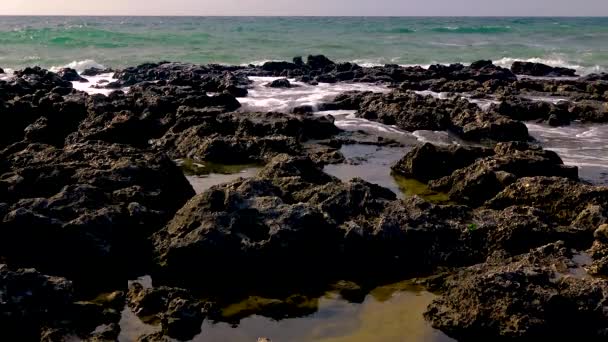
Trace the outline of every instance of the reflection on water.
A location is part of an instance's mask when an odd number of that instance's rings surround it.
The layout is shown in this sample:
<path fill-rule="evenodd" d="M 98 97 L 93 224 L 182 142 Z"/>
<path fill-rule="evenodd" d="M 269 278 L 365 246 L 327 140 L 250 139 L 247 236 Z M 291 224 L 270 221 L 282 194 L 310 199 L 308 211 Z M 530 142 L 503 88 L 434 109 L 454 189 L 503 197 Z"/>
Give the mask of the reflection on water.
<path fill-rule="evenodd" d="M 435 203 L 439 203 L 446 204 L 450 203 L 450 199 L 448 194 L 444 193 L 436 192 L 430 189 L 429 189 L 428 185 L 417 180 L 409 178 L 404 177 L 399 175 L 393 174 L 393 176 L 398 185 L 401 192 L 406 196 L 412 196 L 416 195 L 430 202 Z"/>
<path fill-rule="evenodd" d="M 423 312 L 436 296 L 409 281 L 405 281 L 375 288 L 370 291 L 364 290 L 356 284 L 348 281 L 342 281 L 330 286 L 324 294 L 315 296 L 293 295 L 287 298 L 278 299 L 253 296 L 238 302 L 223 304 L 218 308 L 219 316 L 205 320 L 202 326 L 202 332 L 191 341 L 200 342 L 251 342 L 264 337 L 276 342 L 352 342 L 383 341 L 440 342 L 455 341 L 441 332 L 432 328 L 423 318 Z M 160 330 L 160 326 L 144 323 L 126 307 L 120 323 L 122 331 L 119 337 L 120 342 L 134 341 L 143 334 L 149 334 Z"/>
<path fill-rule="evenodd" d="M 342 153 L 345 157 L 347 162 L 343 164 L 327 165 L 323 171 L 344 181 L 357 177 L 361 178 L 371 183 L 374 183 L 387 188 L 399 195 L 401 194 L 398 185 L 392 177 L 390 167 L 408 152 L 409 148 L 401 147 L 382 147 L 370 145 L 346 145 L 341 148 Z"/>
<path fill-rule="evenodd" d="M 406 282 L 376 288 L 364 297 L 361 303 L 347 302 L 336 290 L 328 291 L 322 298 L 310 299 L 301 303 L 317 309 L 310 316 L 277 320 L 257 315 L 242 319 L 238 325 L 231 325 L 227 323 L 205 321 L 202 331 L 193 341 L 206 342 L 249 342 L 261 337 L 267 337 L 274 341 L 304 342 L 311 341 L 335 342 L 392 341 L 410 341 L 414 342 L 431 341 L 454 341 L 431 327 L 423 318 L 422 314 L 435 296 Z M 224 312 L 235 315 L 238 309 L 250 310 L 257 305 L 267 305 L 274 300 L 255 297 L 247 301 L 235 304 L 226 308 Z"/>
<path fill-rule="evenodd" d="M 182 159 L 175 162 L 183 169 L 186 177 L 198 195 L 213 186 L 230 182 L 239 178 L 249 178 L 255 176 L 260 169 L 260 165 L 256 164 L 221 164 L 209 162 L 200 162 L 189 159 Z"/>
<path fill-rule="evenodd" d="M 391 167 L 409 151 L 412 147 L 382 147 L 370 145 L 355 145 L 344 145 L 341 150 L 347 161 L 345 164 L 326 165 L 324 171 L 345 181 L 358 177 L 372 183 L 378 184 L 391 190 L 400 198 L 417 195 L 428 201 L 436 203 L 445 203 L 449 202 L 448 194 L 442 193 L 438 193 L 430 190 L 427 185 L 416 180 L 412 179 L 408 179 L 391 173 Z"/>

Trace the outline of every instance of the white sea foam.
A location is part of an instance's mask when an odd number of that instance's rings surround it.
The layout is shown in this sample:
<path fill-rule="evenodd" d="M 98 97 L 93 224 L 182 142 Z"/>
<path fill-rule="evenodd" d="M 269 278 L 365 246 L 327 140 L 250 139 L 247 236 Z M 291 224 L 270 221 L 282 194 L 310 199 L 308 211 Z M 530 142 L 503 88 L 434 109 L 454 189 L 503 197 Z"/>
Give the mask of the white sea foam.
<path fill-rule="evenodd" d="M 238 99 L 243 106 L 243 110 L 290 112 L 293 108 L 298 106 L 309 105 L 314 108 L 320 103 L 330 101 L 336 96 L 341 93 L 355 90 L 362 91 L 389 92 L 388 88 L 384 86 L 360 83 L 339 83 L 335 84 L 321 83 L 317 86 L 313 86 L 293 80 L 290 81 L 294 87 L 287 89 L 280 89 L 267 87 L 264 85 L 280 78 L 274 77 L 250 77 L 253 83 L 247 97 Z"/>
<path fill-rule="evenodd" d="M 99 89 L 92 86 L 97 85 L 103 86 L 110 82 L 118 81 L 114 79 L 112 73 L 107 73 L 94 76 L 81 76 L 90 82 L 72 82 L 73 88 L 82 91 L 86 92 L 90 94 L 102 94 L 107 95 L 116 89 L 107 89 L 103 88 Z M 127 91 L 129 89 L 124 87 L 123 91 Z"/>
<path fill-rule="evenodd" d="M 608 183 L 608 179 L 603 178 L 602 174 L 608 174 L 608 125 L 604 124 L 600 125 L 574 124 L 562 127 L 550 127 L 542 124 L 528 123 L 527 126 L 531 135 L 541 142 L 542 145 L 549 150 L 553 150 L 559 154 L 565 164 L 569 165 L 578 166 L 582 177 L 597 182 Z"/>
<path fill-rule="evenodd" d="M 105 66 L 102 65 L 93 60 L 89 59 L 88 60 L 76 61 L 74 61 L 66 65 L 62 66 L 54 66 L 49 69 L 51 71 L 56 72 L 63 68 L 70 68 L 75 70 L 79 73 L 81 73 L 85 70 L 91 68 L 105 69 Z"/>
<path fill-rule="evenodd" d="M 571 62 L 569 62 L 562 58 L 558 56 L 551 56 L 553 57 L 541 58 L 527 58 L 519 59 L 521 58 L 504 57 L 498 60 L 494 61 L 494 64 L 503 67 L 510 68 L 514 62 L 519 61 L 545 64 L 554 67 L 563 67 L 567 68 L 574 69 L 580 74 L 584 74 L 595 73 L 605 71 L 604 68 L 598 65 L 594 66 L 585 66 Z"/>

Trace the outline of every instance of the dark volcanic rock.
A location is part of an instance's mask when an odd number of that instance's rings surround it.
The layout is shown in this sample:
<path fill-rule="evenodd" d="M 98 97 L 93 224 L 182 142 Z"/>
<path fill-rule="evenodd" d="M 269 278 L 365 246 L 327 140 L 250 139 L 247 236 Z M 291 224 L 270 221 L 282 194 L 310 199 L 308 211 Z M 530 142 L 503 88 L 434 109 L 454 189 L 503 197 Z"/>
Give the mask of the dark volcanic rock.
<path fill-rule="evenodd" d="M 107 73 L 111 73 L 113 71 L 110 69 L 102 69 L 94 67 L 92 67 L 84 70 L 81 74 L 83 76 L 89 76 L 89 77 Z"/>
<path fill-rule="evenodd" d="M 482 83 L 491 80 L 516 81 L 517 77 L 509 70 L 498 66 L 493 65 L 491 61 L 478 61 L 473 63 L 469 66 L 465 66 L 461 64 L 441 65 L 442 64 L 432 65 L 428 68 L 429 75 L 427 75 L 426 79 L 437 79 L 444 78 L 448 80 L 466 80 L 471 79 Z"/>
<path fill-rule="evenodd" d="M 541 63 L 537 63 L 516 61 L 512 64 L 511 69 L 512 72 L 519 75 L 537 76 L 541 76 L 558 77 L 567 76 L 571 77 L 576 76 L 576 70 L 567 68 L 559 67 L 552 67 Z"/>
<path fill-rule="evenodd" d="M 175 158 L 194 158 L 212 161 L 232 163 L 258 161 L 265 161 L 280 153 L 297 154 L 303 150 L 299 142 L 309 139 L 317 139 L 328 138 L 338 133 L 339 129 L 333 124 L 333 118 L 308 115 L 296 115 L 277 113 L 253 113 L 239 112 L 220 114 L 208 113 L 181 108 L 181 117 L 173 128 L 162 138 L 154 142 L 154 146 L 168 153 Z M 194 124 L 189 121 L 190 115 L 198 121 Z"/>
<path fill-rule="evenodd" d="M 224 260 L 222 264 L 206 264 L 207 272 L 221 274 L 229 279 L 253 273 L 276 275 L 275 269 L 263 269 L 272 260 L 282 260 L 292 267 L 316 264 L 314 260 L 332 263 L 330 256 L 340 254 L 340 240 L 345 233 L 337 226 L 347 221 L 355 220 L 362 216 L 377 215 L 383 210 L 385 202 L 396 198 L 390 191 L 357 179 L 345 184 L 324 173 L 311 161 L 305 158 L 294 158 L 283 155 L 274 159 L 254 178 L 236 181 L 219 187 L 215 187 L 191 200 L 162 231 L 157 233 L 154 238 L 159 265 L 167 272 L 185 275 L 190 273 L 188 265 L 213 258 Z M 230 269 L 225 268 L 225 263 L 232 265 Z"/>
<path fill-rule="evenodd" d="M 493 149 L 473 147 L 466 147 L 457 145 L 439 146 L 427 143 L 413 149 L 392 168 L 393 172 L 408 177 L 414 178 L 425 182 L 443 177 L 448 176 L 457 170 L 465 167 L 471 164 L 477 159 L 489 156 L 494 154 Z"/>
<path fill-rule="evenodd" d="M 600 123 L 608 121 L 608 108 L 603 102 L 590 100 L 584 100 L 576 102 L 561 101 L 556 104 L 548 102 L 531 100 L 517 96 L 510 96 L 503 99 L 499 105 L 493 105 L 492 109 L 501 114 L 516 120 L 528 121 L 533 120 L 545 120 L 553 126 L 566 125 L 575 120 L 586 122 Z"/>
<path fill-rule="evenodd" d="M 114 92 L 109 96 L 97 95 L 89 96 L 86 102 L 87 116 L 81 123 L 77 131 L 68 138 L 68 142 L 95 140 L 128 144 L 145 147 L 149 145 L 149 140 L 160 138 L 173 126 L 194 126 L 220 113 L 237 109 L 241 106 L 234 96 L 227 93 L 209 96 L 199 88 L 186 86 L 160 86 L 149 83 L 144 83 L 131 88 L 130 93 Z"/>
<path fill-rule="evenodd" d="M 70 100 L 66 101 L 67 95 L 72 93 L 72 83 L 63 80 L 56 74 L 40 68 L 36 67 L 14 72 L 16 76 L 8 81 L 0 81 L 0 114 L 3 120 L 0 126 L 0 147 L 22 140 L 25 134 L 24 130 L 30 125 L 35 123 L 40 117 L 46 117 L 46 124 L 55 127 L 47 136 L 53 136 L 53 143 L 59 142 L 64 139 L 66 134 L 77 126 L 85 113 L 83 95 L 74 94 L 69 96 Z"/>
<path fill-rule="evenodd" d="M 582 339 L 596 341 L 604 340 L 608 334 L 608 316 L 603 308 L 606 304 L 608 293 L 608 283 L 604 280 L 569 276 L 570 270 L 576 267 L 571 252 L 560 243 L 556 243 L 539 248 L 521 256 L 505 260 L 491 260 L 485 263 L 465 269 L 448 278 L 444 285 L 444 294 L 430 305 L 425 315 L 434 327 L 459 340 L 526 340 L 549 339 Z"/>
<path fill-rule="evenodd" d="M 387 94 L 369 94 L 360 101 L 358 115 L 367 119 L 381 122 L 390 125 L 396 125 L 401 128 L 409 131 L 422 130 L 444 130 L 448 128 L 450 121 L 449 116 L 450 111 L 455 110 L 455 106 L 463 105 L 467 106 L 466 101 L 458 103 L 453 103 L 443 102 L 430 96 L 426 97 L 409 92 L 392 92 Z"/>
<path fill-rule="evenodd" d="M 424 96 L 411 92 L 398 90 L 386 94 L 365 92 L 350 92 L 339 95 L 334 102 L 321 105 L 322 109 L 328 110 L 339 109 L 358 109 L 357 115 L 372 121 L 377 121 L 389 125 L 395 125 L 402 129 L 409 131 L 422 130 L 451 130 L 466 140 L 477 141 L 487 140 L 502 141 L 527 141 L 531 139 L 525 124 L 518 122 L 494 112 L 484 112 L 476 105 L 463 98 L 440 99 L 429 96 Z"/>
<path fill-rule="evenodd" d="M 63 68 L 58 71 L 58 74 L 63 80 L 73 82 L 88 82 L 88 80 L 80 76 L 76 70 L 69 68 Z"/>
<path fill-rule="evenodd" d="M 604 217 L 608 217 L 607 209 L 608 197 L 608 187 L 587 185 L 573 180 L 557 177 L 531 177 L 520 179 L 506 188 L 492 199 L 485 204 L 490 208 L 499 209 L 514 205 L 527 205 L 536 207 L 544 210 L 558 222 L 565 225 L 576 223 L 579 227 L 592 233 L 602 221 L 588 220 L 594 212 Z"/>
<path fill-rule="evenodd" d="M 276 80 L 275 80 L 270 83 L 266 84 L 267 87 L 276 88 L 291 88 L 292 86 L 288 79 L 278 79 Z"/>
<path fill-rule="evenodd" d="M 0 326 L 0 339 L 8 341 L 14 340 L 27 341 L 36 341 L 40 339 L 40 331 L 42 327 L 66 317 L 73 300 L 73 290 L 72 283 L 64 278 L 44 275 L 33 269 L 22 269 L 12 270 L 6 265 L 1 264 L 0 269 Z"/>
<path fill-rule="evenodd" d="M 152 316 L 161 321 L 162 334 L 180 340 L 190 340 L 201 332 L 201 328 L 203 321 L 207 315 L 209 305 L 201 301 L 195 299 L 185 290 L 177 288 L 162 287 L 145 289 L 140 283 L 134 283 L 131 287 L 128 294 L 128 306 L 139 316 L 148 320 Z"/>
<path fill-rule="evenodd" d="M 14 264 L 34 266 L 41 270 L 74 277 L 100 285 L 122 275 L 125 271 L 139 267 L 147 253 L 146 238 L 161 227 L 194 193 L 192 188 L 178 167 L 168 158 L 162 154 L 129 147 L 98 142 L 79 143 L 60 149 L 42 144 L 16 145 L 2 152 L 3 165 L 0 178 L 0 201 L 9 204 L 1 224 L 0 255 Z"/>
<path fill-rule="evenodd" d="M 307 57 L 307 61 L 306 65 L 312 69 L 315 70 L 323 70 L 328 67 L 332 67 L 336 64 L 323 55 L 310 55 Z"/>
<path fill-rule="evenodd" d="M 460 203 L 466 203 L 474 205 L 479 205 L 493 197 L 506 187 L 521 177 L 540 176 L 557 176 L 578 179 L 577 167 L 565 166 L 557 154 L 552 151 L 546 151 L 539 147 L 523 143 L 500 143 L 496 145 L 494 155 L 476 161 L 467 167 L 457 170 L 449 176 L 437 180 L 431 181 L 430 186 L 436 190 L 448 192 L 451 199 Z M 530 203 L 519 203 L 526 205 Z"/>

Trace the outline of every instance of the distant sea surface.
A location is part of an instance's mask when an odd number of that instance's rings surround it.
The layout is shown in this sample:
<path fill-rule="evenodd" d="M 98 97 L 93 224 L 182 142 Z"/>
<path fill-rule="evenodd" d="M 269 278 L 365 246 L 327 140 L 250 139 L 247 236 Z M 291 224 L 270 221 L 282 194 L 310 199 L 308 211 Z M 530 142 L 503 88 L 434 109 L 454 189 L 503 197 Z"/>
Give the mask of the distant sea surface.
<path fill-rule="evenodd" d="M 388 18 L 370 17 L 14 17 L 0 16 L 0 67 L 13 69 L 31 65 L 47 67 L 70 65 L 78 69 L 98 64 L 115 68 L 134 65 L 144 62 L 166 60 L 184 62 L 238 64 L 259 63 L 269 60 L 289 60 L 295 55 L 322 54 L 339 61 L 353 61 L 363 64 L 399 64 L 403 65 L 462 62 L 468 63 L 480 59 L 491 59 L 500 65 L 508 66 L 515 60 L 526 60 L 576 68 L 582 73 L 608 71 L 608 18 L 520 18 L 392 17 Z"/>

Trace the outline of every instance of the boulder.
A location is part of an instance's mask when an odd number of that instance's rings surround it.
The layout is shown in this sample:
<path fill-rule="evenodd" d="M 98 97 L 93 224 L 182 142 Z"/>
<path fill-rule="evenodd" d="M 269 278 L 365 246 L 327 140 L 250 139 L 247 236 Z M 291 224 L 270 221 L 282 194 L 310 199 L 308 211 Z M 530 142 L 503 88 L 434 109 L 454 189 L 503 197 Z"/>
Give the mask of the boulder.
<path fill-rule="evenodd" d="M 563 76 L 572 77 L 576 76 L 576 70 L 567 68 L 559 67 L 553 67 L 540 63 L 516 61 L 512 64 L 511 69 L 512 72 L 519 75 L 535 76 L 558 77 L 565 77 Z"/>
<path fill-rule="evenodd" d="M 301 64 L 285 62 L 281 62 L 271 61 L 272 62 L 267 62 L 263 64 L 261 68 L 262 70 L 271 72 L 275 74 L 281 74 L 283 71 L 288 70 L 295 70 L 301 68 L 302 66 Z M 301 58 L 300 61 L 301 63 Z"/>
<path fill-rule="evenodd" d="M 266 84 L 267 87 L 276 88 L 291 88 L 292 86 L 288 79 L 278 79 Z"/>
<path fill-rule="evenodd" d="M 82 76 L 86 76 L 90 77 L 95 76 L 102 74 L 110 73 L 113 71 L 110 69 L 103 69 L 95 67 L 91 67 L 84 70 L 83 71 L 81 74 Z"/>
<path fill-rule="evenodd" d="M 328 67 L 334 67 L 335 63 L 323 55 L 310 55 L 307 57 L 307 61 L 306 65 L 312 69 L 313 70 L 323 70 L 327 68 Z"/>
<path fill-rule="evenodd" d="M 357 179 L 344 183 L 324 173 L 310 160 L 306 158 L 282 155 L 275 158 L 253 178 L 237 181 L 212 188 L 188 202 L 165 228 L 154 236 L 157 260 L 162 272 L 187 276 L 191 263 L 203 262 L 209 258 L 218 258 L 225 261 L 219 264 L 205 264 L 206 272 L 223 275 L 219 279 L 247 278 L 247 274 L 266 274 L 270 276 L 278 276 L 277 269 L 263 267 L 273 260 L 281 259 L 295 269 L 297 264 L 302 266 L 335 260 L 329 256 L 340 256 L 340 242 L 344 232 L 338 227 L 344 222 L 377 215 L 383 210 L 385 201 L 394 200 L 396 196 L 390 191 Z M 229 269 L 225 268 L 226 263 L 233 266 Z"/>
<path fill-rule="evenodd" d="M 455 171 L 470 165 L 478 159 L 486 157 L 494 154 L 493 150 L 488 148 L 474 147 L 468 147 L 457 145 L 440 146 L 426 143 L 424 145 L 416 147 L 409 152 L 396 164 L 392 167 L 392 171 L 405 177 L 414 178 L 425 182 L 451 175 Z"/>
<path fill-rule="evenodd" d="M 88 80 L 80 76 L 76 70 L 69 68 L 63 68 L 58 71 L 58 74 L 63 80 L 73 82 L 80 82 L 85 83 L 89 82 Z"/>

